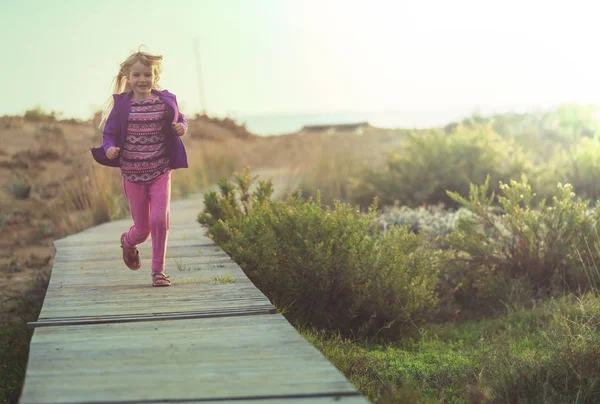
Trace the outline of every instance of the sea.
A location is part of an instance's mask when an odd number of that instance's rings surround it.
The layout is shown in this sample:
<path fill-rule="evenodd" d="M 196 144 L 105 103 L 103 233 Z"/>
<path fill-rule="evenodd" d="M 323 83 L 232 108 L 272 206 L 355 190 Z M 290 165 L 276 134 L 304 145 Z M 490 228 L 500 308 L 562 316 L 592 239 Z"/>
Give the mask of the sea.
<path fill-rule="evenodd" d="M 540 108 L 532 107 L 519 108 L 513 107 L 477 108 L 469 107 L 457 107 L 455 108 L 425 109 L 385 111 L 363 111 L 323 113 L 275 114 L 249 115 L 229 113 L 228 117 L 240 124 L 245 124 L 248 131 L 261 136 L 272 136 L 297 132 L 307 125 L 342 124 L 366 122 L 373 126 L 392 129 L 419 129 L 444 126 L 450 123 L 460 121 L 475 114 L 486 116 L 498 113 L 513 112 L 529 112 Z"/>

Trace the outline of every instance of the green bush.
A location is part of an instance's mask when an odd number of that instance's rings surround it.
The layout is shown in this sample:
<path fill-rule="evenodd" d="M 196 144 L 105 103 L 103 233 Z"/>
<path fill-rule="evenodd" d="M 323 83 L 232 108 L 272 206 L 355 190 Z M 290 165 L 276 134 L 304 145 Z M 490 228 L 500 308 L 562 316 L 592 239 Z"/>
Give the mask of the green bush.
<path fill-rule="evenodd" d="M 556 159 L 561 163 L 557 165 L 561 168 L 559 173 L 558 180 L 572 184 L 575 192 L 584 198 L 596 201 L 600 196 L 600 184 L 597 182 L 600 177 L 600 139 L 595 138 L 593 139 L 584 138 L 580 141 L 571 147 L 570 151 L 561 153 Z"/>
<path fill-rule="evenodd" d="M 567 136 L 576 137 L 594 137 L 600 134 L 600 122 L 598 119 L 598 114 L 599 110 L 598 106 L 590 105 L 564 104 L 556 109 L 553 113 L 556 117 L 555 124 L 560 132 Z"/>
<path fill-rule="evenodd" d="M 413 206 L 442 204 L 454 208 L 459 205 L 446 194 L 447 190 L 459 193 L 468 193 L 470 183 L 482 183 L 488 175 L 495 181 L 517 178 L 524 172 L 529 173 L 533 168 L 524 154 L 511 142 L 503 138 L 492 130 L 490 125 L 465 126 L 459 124 L 450 135 L 440 130 L 412 135 L 403 149 L 389 155 L 386 168 L 383 172 L 376 170 L 366 170 L 354 194 L 361 195 L 355 202 L 362 204 L 377 195 L 384 205 L 391 205 L 396 202 L 402 205 Z"/>
<path fill-rule="evenodd" d="M 248 215 L 251 206 L 256 206 L 269 201 L 274 189 L 271 180 L 263 181 L 259 181 L 259 185 L 255 191 L 250 196 L 249 191 L 251 183 L 255 181 L 258 177 L 250 177 L 250 171 L 248 167 L 242 176 L 234 172 L 234 180 L 242 192 L 240 202 L 236 197 L 235 187 L 225 178 L 219 179 L 217 183 L 220 193 L 210 190 L 204 194 L 204 211 L 199 214 L 197 218 L 198 222 L 208 227 L 210 236 L 219 244 L 229 241 L 230 237 L 223 230 L 225 224 L 232 226 L 238 226 L 243 218 Z"/>
<path fill-rule="evenodd" d="M 7 187 L 10 191 L 13 196 L 17 199 L 28 199 L 30 195 L 31 189 L 32 187 L 30 183 L 23 174 L 14 172 L 11 175 L 11 182 Z"/>
<path fill-rule="evenodd" d="M 345 153 L 339 144 L 329 151 L 317 155 L 302 176 L 300 188 L 304 195 L 315 196 L 318 188 L 325 203 L 331 204 L 334 199 L 360 204 L 363 209 L 377 196 L 383 205 L 399 204 L 411 207 L 441 203 L 452 209 L 460 207 L 446 194 L 446 190 L 466 194 L 471 183 L 481 184 L 489 174 L 493 184 L 519 178 L 524 172 L 537 191 L 537 201 L 556 196 L 556 182 L 571 183 L 579 195 L 595 200 L 600 194 L 596 182 L 598 167 L 596 156 L 600 127 L 597 117 L 598 108 L 593 106 L 563 105 L 554 110 L 518 114 L 514 113 L 500 114 L 488 117 L 474 116 L 459 123 L 453 123 L 440 130 L 415 130 L 402 136 L 407 138 L 402 147 L 388 154 L 383 164 L 351 158 L 352 153 Z"/>
<path fill-rule="evenodd" d="M 55 122 L 61 113 L 54 111 L 47 112 L 42 110 L 40 106 L 37 106 L 34 108 L 26 111 L 24 115 L 24 120 L 32 122 Z"/>
<path fill-rule="evenodd" d="M 245 271 L 248 276 L 279 308 L 283 308 L 290 321 L 329 330 L 338 330 L 345 336 L 353 334 L 368 337 L 408 334 L 436 305 L 435 287 L 437 279 L 438 259 L 436 252 L 428 248 L 419 235 L 412 234 L 404 227 L 394 227 L 377 238 L 370 235 L 376 216 L 376 200 L 371 206 L 367 215 L 362 215 L 356 207 L 336 201 L 333 208 L 325 207 L 318 196 L 315 200 L 305 201 L 300 192 L 289 194 L 286 201 L 273 202 L 269 198 L 272 188 L 264 182 L 252 195 L 248 194 L 250 178 L 247 171 L 244 177 L 237 176 L 238 188 L 242 190 L 238 201 L 233 187 L 224 180 L 220 182 L 221 196 L 209 191 L 205 196 L 206 210 L 199 215 L 199 222 L 209 227 L 209 234 Z"/>
<path fill-rule="evenodd" d="M 588 201 L 576 200 L 571 185 L 557 185 L 558 196 L 554 197 L 552 205 L 546 205 L 546 199 L 542 200 L 535 209 L 532 202 L 535 195 L 524 176 L 519 183 L 513 180 L 508 184 L 500 183 L 500 195 L 496 198 L 495 194 L 488 195 L 489 176 L 483 186 L 471 185 L 469 200 L 453 192 L 448 192 L 449 196 L 473 212 L 475 216 L 463 216 L 458 220 L 455 230 L 445 239 L 453 252 L 445 265 L 444 282 L 448 282 L 447 289 L 455 291 L 456 296 L 465 303 L 482 306 L 482 301 L 491 304 L 509 300 L 513 301 L 519 296 L 524 298 L 571 291 L 588 290 L 598 284 L 598 270 L 588 270 L 599 259 L 597 225 L 600 214 L 600 208 L 588 209 Z M 493 206 L 496 199 L 500 207 Z"/>
<path fill-rule="evenodd" d="M 518 143 L 531 149 L 539 151 L 540 141 L 544 143 L 543 148 L 554 143 L 566 144 L 583 137 L 594 137 L 598 135 L 600 130 L 600 122 L 597 117 L 600 110 L 598 106 L 592 105 L 564 104 L 552 110 L 523 113 L 516 113 L 512 112 L 493 115 L 489 117 L 474 116 L 464 119 L 461 123 L 468 126 L 491 123 L 495 131 L 503 137 L 515 139 Z M 446 133 L 457 127 L 459 123 L 451 123 L 445 127 Z"/>

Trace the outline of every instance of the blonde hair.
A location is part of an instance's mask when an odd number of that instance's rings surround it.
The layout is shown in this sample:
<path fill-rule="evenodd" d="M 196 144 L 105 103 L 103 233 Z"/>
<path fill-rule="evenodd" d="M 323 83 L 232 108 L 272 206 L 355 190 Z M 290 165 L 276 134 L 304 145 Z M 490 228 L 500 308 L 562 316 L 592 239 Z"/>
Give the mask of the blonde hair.
<path fill-rule="evenodd" d="M 155 55 L 140 51 L 143 45 L 138 48 L 138 51 L 130 55 L 125 61 L 121 63 L 119 71 L 112 81 L 113 85 L 113 94 L 119 94 L 131 90 L 130 86 L 127 79 L 129 75 L 131 68 L 135 63 L 140 62 L 146 66 L 152 67 L 154 77 L 154 81 L 152 84 L 152 89 L 160 89 L 158 82 L 162 68 L 162 55 Z M 106 102 L 104 107 L 101 121 L 99 127 L 103 126 L 114 105 L 114 100 L 112 94 Z"/>

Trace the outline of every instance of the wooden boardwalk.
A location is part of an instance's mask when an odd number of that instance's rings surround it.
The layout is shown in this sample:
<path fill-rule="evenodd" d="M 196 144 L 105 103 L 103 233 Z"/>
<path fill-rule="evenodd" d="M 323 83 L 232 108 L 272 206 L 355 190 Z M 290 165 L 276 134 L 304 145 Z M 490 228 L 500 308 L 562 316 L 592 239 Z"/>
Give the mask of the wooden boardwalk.
<path fill-rule="evenodd" d="M 359 404 L 368 403 L 330 362 L 298 333 L 246 276 L 238 265 L 204 234 L 204 229 L 194 220 L 202 207 L 201 195 L 189 200 L 172 202 L 170 231 L 167 252 L 166 272 L 174 285 L 166 288 L 152 288 L 150 273 L 150 240 L 139 247 L 143 266 L 138 272 L 127 269 L 122 262 L 118 236 L 131 225 L 131 220 L 122 220 L 104 224 L 56 241 L 56 254 L 47 293 L 37 322 L 28 324 L 34 328 L 24 386 L 20 404 L 97 403 L 215 403 L 219 402 L 288 404 L 321 403 Z M 214 277 L 229 278 L 229 282 L 214 282 Z"/>

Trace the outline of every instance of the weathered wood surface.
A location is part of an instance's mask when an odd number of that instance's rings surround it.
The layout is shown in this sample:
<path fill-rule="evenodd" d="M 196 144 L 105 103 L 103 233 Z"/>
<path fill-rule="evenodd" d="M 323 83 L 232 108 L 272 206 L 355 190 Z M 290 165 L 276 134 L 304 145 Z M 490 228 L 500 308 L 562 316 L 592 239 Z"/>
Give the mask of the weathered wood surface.
<path fill-rule="evenodd" d="M 25 381 L 20 403 L 179 403 L 205 403 L 229 401 L 244 403 L 331 403 L 352 404 L 367 403 L 341 373 L 296 331 L 247 277 L 238 265 L 213 242 L 194 219 L 202 207 L 200 195 L 194 200 L 173 202 L 165 272 L 171 277 L 173 286 L 166 288 L 152 288 L 150 274 L 151 238 L 139 247 L 143 264 L 139 271 L 131 271 L 122 263 L 119 236 L 131 226 L 130 219 L 107 223 L 56 241 L 56 253 L 48 289 L 38 321 L 30 324 L 34 329 Z M 219 283 L 213 279 L 228 276 L 229 282 Z"/>
<path fill-rule="evenodd" d="M 213 399 L 304 394 L 355 394 L 353 388 L 346 380 L 322 355 L 303 339 L 281 315 L 217 318 L 134 323 L 38 328 L 31 342 L 31 354 L 38 359 L 30 363 L 26 382 L 37 386 L 52 378 L 45 388 L 23 396 L 22 403 L 57 403 L 132 401 Z"/>
<path fill-rule="evenodd" d="M 139 318 L 179 318 L 202 317 L 220 315 L 263 314 L 274 313 L 275 309 L 264 295 L 251 282 L 236 263 L 216 245 L 201 244 L 197 241 L 186 239 L 170 239 L 168 245 L 165 272 L 170 276 L 173 286 L 169 288 L 151 288 L 151 238 L 139 247 L 142 258 L 142 268 L 136 271 L 126 268 L 122 261 L 122 251 L 114 236 L 121 234 L 119 229 L 105 226 L 93 232 L 88 231 L 85 236 L 89 245 L 82 244 L 57 247 L 52 274 L 43 306 L 38 321 L 30 326 L 45 326 L 55 324 L 87 324 L 96 322 L 134 321 Z M 226 276 L 234 283 L 213 284 L 212 278 Z M 190 233 L 194 230 L 199 233 L 203 231 L 199 224 L 190 224 L 186 227 Z M 98 239 L 108 239 L 111 235 L 114 242 L 96 244 Z"/>

